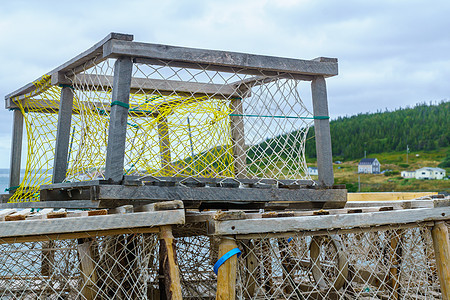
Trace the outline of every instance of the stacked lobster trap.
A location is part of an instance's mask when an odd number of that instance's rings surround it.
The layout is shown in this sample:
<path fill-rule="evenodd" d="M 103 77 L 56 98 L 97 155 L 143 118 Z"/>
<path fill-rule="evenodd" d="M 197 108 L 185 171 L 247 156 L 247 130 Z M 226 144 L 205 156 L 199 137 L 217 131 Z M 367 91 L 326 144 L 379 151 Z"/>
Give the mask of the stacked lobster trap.
<path fill-rule="evenodd" d="M 31 83 L 5 97 L 6 107 L 14 112 L 10 183 L 8 203 L 1 203 L 0 218 L 0 294 L 2 299 L 299 299 L 448 299 L 448 231 L 446 226 L 450 213 L 447 199 L 436 208 L 432 199 L 416 209 L 402 209 L 397 206 L 346 208 L 347 192 L 343 187 L 334 185 L 326 85 L 325 78 L 337 75 L 337 59 L 323 58 L 304 60 L 168 46 L 134 42 L 131 35 L 112 33 L 93 47 Z M 318 178 L 311 178 L 306 164 L 305 144 L 312 131 L 316 146 Z M 311 83 L 311 102 L 300 98 L 304 82 Z M 25 177 L 20 177 L 23 144 L 26 148 Z"/>

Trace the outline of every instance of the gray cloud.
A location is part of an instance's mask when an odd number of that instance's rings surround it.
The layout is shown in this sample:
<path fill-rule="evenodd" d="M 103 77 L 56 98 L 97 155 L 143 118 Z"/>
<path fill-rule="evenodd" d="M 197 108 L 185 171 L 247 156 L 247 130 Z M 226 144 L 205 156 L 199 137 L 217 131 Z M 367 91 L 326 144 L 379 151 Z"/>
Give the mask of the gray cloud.
<path fill-rule="evenodd" d="M 328 79 L 330 112 L 334 117 L 365 112 L 398 108 L 424 101 L 436 101 L 450 98 L 450 86 L 447 82 L 450 74 L 450 40 L 446 31 L 450 28 L 450 2 L 444 0 L 431 2 L 406 0 L 396 1 L 331 1 L 295 0 L 273 1 L 264 0 L 194 1 L 142 1 L 138 0 L 122 1 L 93 1 L 81 0 L 76 2 L 45 0 L 41 1 L 3 1 L 0 5 L 0 94 L 4 95 L 28 83 L 91 46 L 111 31 L 133 33 L 137 41 L 254 53 L 308 59 L 320 56 L 339 57 L 340 76 Z M 11 113 L 0 109 L 0 167 L 8 167 Z M 309 99 L 308 85 L 304 85 L 304 98 Z"/>

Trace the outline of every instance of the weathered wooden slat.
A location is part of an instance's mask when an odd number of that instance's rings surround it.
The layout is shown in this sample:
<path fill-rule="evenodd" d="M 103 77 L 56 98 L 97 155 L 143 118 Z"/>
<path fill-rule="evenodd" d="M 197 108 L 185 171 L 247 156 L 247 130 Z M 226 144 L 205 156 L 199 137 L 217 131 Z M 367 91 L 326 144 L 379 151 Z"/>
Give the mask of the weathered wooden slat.
<path fill-rule="evenodd" d="M 346 202 L 346 190 L 338 189 L 281 189 L 277 188 L 267 189 L 245 188 L 208 187 L 204 188 L 191 188 L 179 186 L 170 187 L 158 186 L 134 186 L 112 185 L 102 185 L 98 187 L 98 200 L 118 200 L 123 199 L 146 200 L 153 200 L 158 201 L 162 200 L 205 201 L 247 202 L 251 201 L 268 202 L 272 201 L 325 202 Z"/>
<path fill-rule="evenodd" d="M 145 94 L 155 93 L 167 95 L 179 94 L 183 94 L 199 96 L 213 96 L 220 98 L 239 97 L 236 87 L 231 85 L 214 84 L 210 83 L 193 82 L 170 80 L 165 80 L 133 77 L 131 80 L 130 92 L 138 94 L 147 93 Z M 74 79 L 74 85 L 92 89 L 100 89 L 104 90 L 112 88 L 113 78 L 112 76 L 97 74 L 78 74 Z"/>
<path fill-rule="evenodd" d="M 59 72 L 63 73 L 67 72 L 72 69 L 83 64 L 97 56 L 101 55 L 103 51 L 103 45 L 107 42 L 114 39 L 128 41 L 133 41 L 133 35 L 124 34 L 118 33 L 110 33 L 103 39 L 88 49 L 65 63 L 61 65 L 44 75 L 44 76 L 49 75 L 57 74 Z M 30 83 L 5 96 L 5 100 L 21 95 L 29 93 L 36 89 L 34 83 Z M 43 78 L 41 77 L 36 80 L 37 82 Z M 58 84 L 58 82 L 52 82 L 52 84 Z M 106 58 L 102 58 L 103 61 Z"/>
<path fill-rule="evenodd" d="M 36 220 L 13 222 L 4 222 L 0 223 L 0 239 L 15 237 L 57 234 L 96 231 L 145 227 L 150 227 L 174 224 L 184 224 L 184 210 L 172 210 L 170 211 L 147 212 L 128 214 L 122 214 L 106 215 L 72 218 L 67 218 Z"/>
<path fill-rule="evenodd" d="M 132 42 L 115 40 L 111 40 L 104 44 L 104 57 L 112 57 L 129 56 L 135 58 L 139 57 L 168 62 L 179 62 L 191 64 L 191 68 L 198 68 L 199 65 L 209 65 L 208 70 L 215 70 L 215 67 L 224 67 L 255 70 L 259 70 L 306 75 L 313 75 L 334 76 L 338 74 L 338 68 L 337 61 L 333 60 L 326 61 L 293 59 L 233 52 L 199 49 L 179 47 L 155 44 Z"/>
<path fill-rule="evenodd" d="M 448 226 L 443 222 L 435 222 L 435 225 L 432 230 L 433 247 L 435 252 L 436 259 L 436 263 L 442 296 L 442 300 L 450 300 L 450 246 Z"/>
<path fill-rule="evenodd" d="M 10 173 L 9 176 L 9 187 L 15 187 L 19 186 L 20 182 L 20 171 L 22 154 L 22 150 L 23 128 L 24 118 L 22 113 L 19 109 L 15 109 L 13 115 L 13 125 L 11 145 Z M 13 193 L 15 190 L 10 189 L 10 193 Z"/>
<path fill-rule="evenodd" d="M 377 226 L 391 224 L 395 227 L 395 224 L 433 221 L 438 220 L 450 220 L 450 207 L 442 208 L 431 208 L 408 210 L 403 210 L 357 214 L 328 215 L 282 218 L 252 219 L 248 220 L 214 221 L 214 231 L 216 235 L 246 234 L 270 232 L 283 232 L 309 230 L 313 231 L 322 230 L 327 230 L 339 228 L 347 228 Z"/>
<path fill-rule="evenodd" d="M 405 200 L 410 200 L 420 198 L 420 197 L 436 195 L 439 194 L 436 192 L 372 192 L 368 193 L 348 193 L 348 201 L 384 201 Z"/>

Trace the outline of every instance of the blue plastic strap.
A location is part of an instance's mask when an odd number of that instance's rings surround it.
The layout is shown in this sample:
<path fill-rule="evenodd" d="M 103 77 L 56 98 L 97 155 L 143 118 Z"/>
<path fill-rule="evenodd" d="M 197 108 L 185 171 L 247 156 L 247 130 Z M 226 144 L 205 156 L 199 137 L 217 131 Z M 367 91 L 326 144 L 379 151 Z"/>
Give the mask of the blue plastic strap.
<path fill-rule="evenodd" d="M 215 274 L 216 274 L 217 276 L 219 267 L 224 263 L 230 258 L 236 254 L 238 258 L 241 254 L 241 250 L 239 248 L 235 248 L 233 249 L 226 253 L 221 257 L 218 260 L 214 265 L 213 269 Z"/>
<path fill-rule="evenodd" d="M 291 238 L 290 236 L 287 241 L 289 243 L 293 240 L 292 236 Z"/>

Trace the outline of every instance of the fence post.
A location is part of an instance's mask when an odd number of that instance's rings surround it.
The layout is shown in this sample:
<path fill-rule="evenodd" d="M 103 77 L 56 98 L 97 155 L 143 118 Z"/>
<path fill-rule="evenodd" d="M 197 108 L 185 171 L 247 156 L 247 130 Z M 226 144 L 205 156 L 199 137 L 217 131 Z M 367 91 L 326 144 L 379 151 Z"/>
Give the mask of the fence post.
<path fill-rule="evenodd" d="M 329 118 L 327 96 L 326 83 L 323 76 L 317 76 L 312 80 L 311 87 L 313 105 L 314 117 L 321 117 L 314 120 L 314 124 L 316 147 L 318 174 L 318 181 L 321 186 L 331 186 L 334 184 L 334 180 L 332 160 L 332 155 L 331 140 Z"/>
<path fill-rule="evenodd" d="M 114 181 L 120 181 L 123 177 L 127 124 L 129 100 L 133 64 L 131 57 L 121 57 L 116 60 L 114 67 L 114 79 L 113 83 L 110 121 L 108 135 L 108 141 L 106 157 L 105 176 L 106 179 L 111 179 Z"/>
<path fill-rule="evenodd" d="M 444 221 L 436 221 L 431 231 L 432 235 L 434 249 L 438 275 L 440 282 L 441 291 L 443 300 L 450 300 L 450 247 L 448 227 Z"/>
<path fill-rule="evenodd" d="M 234 300 L 236 295 L 236 289 L 237 267 L 237 255 L 233 255 L 220 266 L 218 270 L 217 281 L 217 285 L 216 300 Z M 225 236 L 221 238 L 219 248 L 219 252 L 218 257 L 221 257 L 231 250 L 237 248 L 237 245 L 235 239 L 231 237 L 225 237 Z"/>
<path fill-rule="evenodd" d="M 22 112 L 19 108 L 14 108 L 13 121 L 12 144 L 11 151 L 10 172 L 10 176 L 9 185 L 10 189 L 9 192 L 14 194 L 15 189 L 11 189 L 11 188 L 19 186 L 20 182 L 20 178 L 21 156 L 22 150 L 23 128 L 23 124 L 24 118 Z"/>
<path fill-rule="evenodd" d="M 57 131 L 55 147 L 55 154 L 54 159 L 53 170 L 52 183 L 61 183 L 65 178 L 67 170 L 68 164 L 68 156 L 70 136 L 71 121 L 72 117 L 73 99 L 73 91 L 71 86 L 64 85 L 61 90 L 60 102 L 58 116 Z"/>

